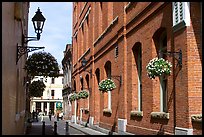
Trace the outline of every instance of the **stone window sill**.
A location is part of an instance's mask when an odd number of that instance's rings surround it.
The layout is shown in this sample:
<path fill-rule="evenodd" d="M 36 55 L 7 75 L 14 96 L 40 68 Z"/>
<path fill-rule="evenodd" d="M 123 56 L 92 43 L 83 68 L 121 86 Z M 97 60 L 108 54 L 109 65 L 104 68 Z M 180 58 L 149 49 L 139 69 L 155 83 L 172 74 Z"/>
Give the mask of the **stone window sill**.
<path fill-rule="evenodd" d="M 136 111 L 134 110 L 130 112 L 130 116 L 133 117 L 143 117 L 143 111 Z"/>
<path fill-rule="evenodd" d="M 163 112 L 152 112 L 151 115 L 152 118 L 167 119 L 169 119 L 169 113 Z"/>

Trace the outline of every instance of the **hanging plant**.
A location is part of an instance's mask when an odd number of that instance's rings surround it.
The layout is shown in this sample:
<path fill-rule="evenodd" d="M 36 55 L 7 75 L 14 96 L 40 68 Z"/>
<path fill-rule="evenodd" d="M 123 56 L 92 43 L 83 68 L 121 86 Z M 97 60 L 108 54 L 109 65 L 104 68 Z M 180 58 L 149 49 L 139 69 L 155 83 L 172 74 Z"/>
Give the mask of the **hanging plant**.
<path fill-rule="evenodd" d="M 80 99 L 77 93 L 72 93 L 69 98 L 69 100 L 70 102 Z"/>
<path fill-rule="evenodd" d="M 43 96 L 43 91 L 44 91 L 46 86 L 43 81 L 37 80 L 39 81 L 33 81 L 29 86 L 29 96 L 32 97 L 39 97 Z"/>
<path fill-rule="evenodd" d="M 85 99 L 88 98 L 88 92 L 85 90 L 83 90 L 78 93 L 79 98 Z"/>
<path fill-rule="evenodd" d="M 171 71 L 171 68 L 172 66 L 170 62 L 167 61 L 169 60 L 165 60 L 162 58 L 156 58 L 158 57 L 155 58 L 151 60 L 150 61 L 146 67 L 147 71 L 147 74 L 150 79 L 155 79 L 156 76 L 161 76 L 162 74 L 166 75 L 170 75 Z"/>
<path fill-rule="evenodd" d="M 25 64 L 25 70 L 27 71 L 28 75 L 33 76 L 31 77 L 37 76 L 54 77 L 58 77 L 59 75 L 59 67 L 57 61 L 50 53 L 44 52 L 36 52 L 34 53 L 28 57 L 28 58 Z"/>
<path fill-rule="evenodd" d="M 116 88 L 116 86 L 113 80 L 109 79 L 106 79 L 102 80 L 99 84 L 99 90 L 103 92 L 111 91 Z"/>

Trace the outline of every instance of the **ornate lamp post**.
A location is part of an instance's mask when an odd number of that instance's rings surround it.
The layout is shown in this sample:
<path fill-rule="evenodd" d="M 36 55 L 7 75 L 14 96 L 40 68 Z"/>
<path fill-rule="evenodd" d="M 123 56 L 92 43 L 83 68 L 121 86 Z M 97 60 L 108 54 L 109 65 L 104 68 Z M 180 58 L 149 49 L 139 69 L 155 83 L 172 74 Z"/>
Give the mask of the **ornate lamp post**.
<path fill-rule="evenodd" d="M 36 13 L 32 19 L 33 25 L 34 25 L 35 33 L 37 33 L 37 37 L 25 37 L 23 33 L 22 40 L 22 44 L 21 46 L 17 44 L 17 50 L 16 65 L 21 56 L 29 52 L 40 49 L 44 49 L 44 47 L 35 47 L 23 46 L 25 45 L 30 41 L 36 41 L 40 40 L 40 38 L 44 25 L 45 20 L 46 20 L 42 14 L 42 13 L 39 8 L 38 6 L 38 9 Z"/>

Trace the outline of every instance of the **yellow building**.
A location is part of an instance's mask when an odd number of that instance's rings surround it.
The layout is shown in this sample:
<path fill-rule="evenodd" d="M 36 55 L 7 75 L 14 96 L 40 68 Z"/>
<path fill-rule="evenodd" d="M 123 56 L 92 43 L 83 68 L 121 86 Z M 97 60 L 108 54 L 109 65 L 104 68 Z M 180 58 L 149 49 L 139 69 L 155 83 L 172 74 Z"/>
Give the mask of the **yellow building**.
<path fill-rule="evenodd" d="M 37 76 L 32 80 L 34 81 L 38 80 L 42 80 L 46 86 L 46 87 L 43 93 L 43 96 L 39 97 L 35 97 L 31 98 L 30 105 L 30 111 L 32 114 L 33 110 L 35 111 L 42 112 L 46 115 L 48 115 L 49 111 L 51 110 L 54 115 L 54 111 L 55 113 L 59 104 L 62 105 L 59 107 L 63 108 L 63 99 L 62 95 L 63 83 L 63 75 L 61 71 L 59 77 L 55 78 L 53 78 L 49 77 L 45 78 L 42 76 Z"/>
<path fill-rule="evenodd" d="M 22 41 L 23 36 L 27 36 L 28 32 L 28 20 L 29 6 L 29 2 L 2 2 L 2 135 L 24 135 L 26 127 L 25 121 L 26 107 L 26 73 L 23 68 L 27 57 L 27 54 L 22 55 L 18 61 L 17 56 L 17 46 L 23 46 L 24 44 Z"/>

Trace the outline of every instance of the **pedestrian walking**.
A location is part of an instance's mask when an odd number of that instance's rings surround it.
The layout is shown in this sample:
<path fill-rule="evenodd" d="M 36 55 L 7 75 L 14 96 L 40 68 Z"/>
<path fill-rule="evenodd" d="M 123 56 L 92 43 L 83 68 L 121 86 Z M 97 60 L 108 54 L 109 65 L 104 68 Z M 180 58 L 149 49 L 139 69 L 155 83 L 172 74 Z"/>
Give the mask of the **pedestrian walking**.
<path fill-rule="evenodd" d="M 59 112 L 57 112 L 57 121 L 59 121 Z"/>
<path fill-rule="evenodd" d="M 33 109 L 32 116 L 33 121 L 35 118 L 35 111 Z"/>
<path fill-rule="evenodd" d="M 51 122 L 52 113 L 50 109 L 49 114 L 49 118 Z"/>

